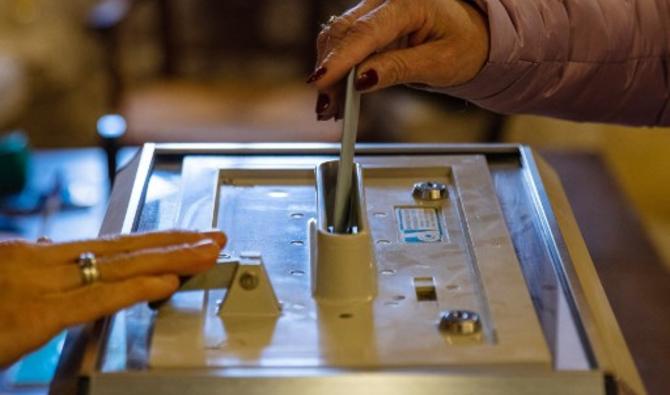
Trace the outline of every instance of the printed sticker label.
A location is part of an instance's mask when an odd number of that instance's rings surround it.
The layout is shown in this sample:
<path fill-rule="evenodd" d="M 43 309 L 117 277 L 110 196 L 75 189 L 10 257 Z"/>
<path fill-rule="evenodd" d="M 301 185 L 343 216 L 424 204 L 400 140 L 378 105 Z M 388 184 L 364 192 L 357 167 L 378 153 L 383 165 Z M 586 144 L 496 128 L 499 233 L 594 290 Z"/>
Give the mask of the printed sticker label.
<path fill-rule="evenodd" d="M 412 207 L 401 207 L 396 209 L 399 229 L 402 241 L 406 243 L 432 243 L 441 242 L 444 236 L 441 224 L 439 218 L 438 210 L 434 208 Z"/>

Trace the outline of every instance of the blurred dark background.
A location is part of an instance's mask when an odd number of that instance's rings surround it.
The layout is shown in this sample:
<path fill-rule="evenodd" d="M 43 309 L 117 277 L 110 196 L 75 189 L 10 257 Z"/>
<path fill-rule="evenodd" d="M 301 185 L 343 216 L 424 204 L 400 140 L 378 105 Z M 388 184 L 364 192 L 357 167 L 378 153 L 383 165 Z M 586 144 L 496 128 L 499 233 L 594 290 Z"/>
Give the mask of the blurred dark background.
<path fill-rule="evenodd" d="M 5 75 L 0 75 L 0 84 L 9 86 L 0 103 L 0 127 L 20 126 L 28 132 L 35 146 L 88 145 L 97 143 L 94 126 L 98 117 L 104 113 L 119 112 L 128 122 L 127 144 L 148 141 L 301 141 L 337 140 L 339 128 L 335 123 L 316 123 L 314 111 L 315 92 L 303 82 L 314 66 L 315 53 L 314 42 L 321 22 L 351 6 L 352 1 L 290 0 L 218 0 L 65 0 L 57 2 L 42 0 L 0 0 L 2 11 L 0 57 Z M 457 99 L 425 94 L 402 87 L 365 97 L 361 139 L 370 141 L 417 140 L 477 141 L 498 138 L 502 117 L 488 113 Z M 434 135 L 435 131 L 449 129 L 449 135 Z"/>

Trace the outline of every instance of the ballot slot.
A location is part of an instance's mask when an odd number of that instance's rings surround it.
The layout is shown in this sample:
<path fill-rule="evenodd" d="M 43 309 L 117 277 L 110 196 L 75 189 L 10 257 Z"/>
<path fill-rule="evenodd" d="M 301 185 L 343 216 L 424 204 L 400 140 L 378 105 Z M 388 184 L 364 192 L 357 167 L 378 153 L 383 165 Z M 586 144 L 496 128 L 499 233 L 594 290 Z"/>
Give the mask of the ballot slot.
<path fill-rule="evenodd" d="M 359 165 L 355 164 L 352 169 L 351 181 L 351 187 L 347 192 L 346 204 L 343 205 L 343 230 L 338 232 L 335 225 L 336 203 L 336 185 L 339 172 L 339 161 L 329 161 L 321 164 L 316 168 L 317 192 L 317 199 L 319 207 L 318 215 L 319 223 L 324 225 L 325 230 L 331 233 L 355 234 L 361 231 L 365 231 L 363 223 L 365 217 L 364 210 L 361 210 L 363 201 L 362 196 L 362 182 L 361 169 Z"/>
<path fill-rule="evenodd" d="M 316 169 L 317 193 L 317 221 L 311 225 L 311 250 L 312 288 L 314 296 L 320 303 L 343 304 L 355 302 L 364 302 L 372 300 L 377 293 L 377 279 L 376 264 L 368 226 L 361 167 L 357 164 L 353 167 L 351 188 L 349 192 L 349 199 L 343 220 L 345 232 L 339 234 L 335 230 L 335 190 L 339 161 L 322 162 Z"/>

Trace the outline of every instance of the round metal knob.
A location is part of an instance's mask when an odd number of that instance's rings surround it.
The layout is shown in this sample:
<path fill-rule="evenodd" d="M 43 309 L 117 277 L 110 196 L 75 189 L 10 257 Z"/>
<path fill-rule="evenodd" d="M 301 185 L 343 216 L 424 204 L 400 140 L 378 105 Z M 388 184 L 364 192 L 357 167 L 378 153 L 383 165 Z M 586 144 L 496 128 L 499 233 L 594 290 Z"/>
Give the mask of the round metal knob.
<path fill-rule="evenodd" d="M 415 184 L 413 190 L 413 197 L 416 199 L 428 201 L 433 201 L 446 199 L 448 196 L 448 190 L 446 185 L 442 183 L 428 181 L 430 182 L 423 182 Z"/>
<path fill-rule="evenodd" d="M 439 323 L 439 329 L 443 332 L 454 335 L 471 335 L 477 333 L 481 330 L 481 323 L 479 315 L 475 312 L 464 310 L 447 310 L 442 312 Z"/>

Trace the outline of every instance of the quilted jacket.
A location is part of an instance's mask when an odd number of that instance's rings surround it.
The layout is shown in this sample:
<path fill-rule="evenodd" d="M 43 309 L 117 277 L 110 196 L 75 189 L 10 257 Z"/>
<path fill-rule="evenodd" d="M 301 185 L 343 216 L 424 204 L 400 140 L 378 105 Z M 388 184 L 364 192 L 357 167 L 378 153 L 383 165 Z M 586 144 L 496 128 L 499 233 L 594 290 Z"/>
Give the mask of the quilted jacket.
<path fill-rule="evenodd" d="M 488 16 L 490 31 L 490 51 L 488 61 L 478 75 L 468 83 L 445 90 L 449 94 L 463 98 L 485 108 L 502 113 L 526 113 L 552 116 L 581 121 L 609 122 L 636 125 L 670 125 L 670 0 L 474 0 Z"/>

